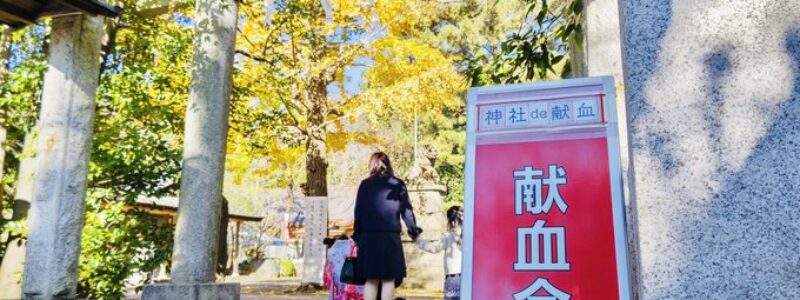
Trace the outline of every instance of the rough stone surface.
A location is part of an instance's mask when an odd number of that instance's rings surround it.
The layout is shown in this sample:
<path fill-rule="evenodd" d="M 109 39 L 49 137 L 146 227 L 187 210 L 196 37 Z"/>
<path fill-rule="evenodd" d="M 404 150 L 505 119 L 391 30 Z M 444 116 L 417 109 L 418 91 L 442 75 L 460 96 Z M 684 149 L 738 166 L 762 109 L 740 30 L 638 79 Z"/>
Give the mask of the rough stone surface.
<path fill-rule="evenodd" d="M 89 157 L 92 139 L 95 93 L 98 81 L 100 48 L 103 31 L 102 18 L 74 15 L 54 18 L 51 28 L 48 57 L 48 70 L 45 75 L 40 116 L 33 201 L 29 220 L 24 285 L 25 297 L 31 299 L 73 298 L 76 290 L 81 233 L 84 222 L 84 200 L 86 188 Z"/>
<path fill-rule="evenodd" d="M 304 212 L 306 215 L 303 249 L 303 267 L 301 285 L 314 284 L 312 285 L 323 286 L 323 270 L 326 257 L 326 248 L 322 240 L 327 237 L 328 213 L 327 197 L 306 197 L 304 200 Z"/>
<path fill-rule="evenodd" d="M 624 187 L 623 191 L 626 209 L 626 217 L 629 265 L 631 270 L 631 286 L 638 286 L 638 243 L 635 200 L 632 196 L 632 160 L 630 148 L 628 143 L 629 139 L 627 107 L 624 89 L 624 81 L 622 51 L 622 31 L 620 21 L 620 0 L 583 0 L 585 8 L 585 32 L 587 68 L 588 76 L 606 76 L 610 75 L 614 77 L 616 92 L 615 104 L 619 127 L 619 138 L 621 150 L 621 164 Z M 636 289 L 634 289 L 632 297 L 639 298 Z"/>
<path fill-rule="evenodd" d="M 414 209 L 417 225 L 424 230 L 420 238 L 437 241 L 446 230 L 446 218 L 443 207 L 446 190 L 444 186 L 432 184 L 424 185 L 410 185 L 408 189 L 411 202 Z M 403 234 L 403 248 L 407 265 L 407 276 L 402 285 L 409 287 L 431 289 L 442 289 L 444 282 L 444 253 L 430 253 L 422 251 L 408 236 Z"/>
<path fill-rule="evenodd" d="M 640 291 L 642 299 L 792 299 L 800 295 L 800 206 L 797 201 L 800 193 L 800 90 L 800 1 L 758 1 L 624 0 L 624 36 L 626 89 L 631 123 L 641 260 Z"/>
<path fill-rule="evenodd" d="M 22 278 L 24 266 L 26 248 L 24 239 L 17 237 L 12 237 L 7 243 L 6 251 L 0 264 L 0 288 L 0 299 L 22 299 Z M 15 194 L 12 220 L 21 220 L 27 217 L 33 193 L 34 174 L 36 161 L 33 157 L 25 156 L 20 162 Z M 35 146 L 35 140 L 32 133 L 26 135 L 23 148 L 26 153 L 32 153 Z"/>
<path fill-rule="evenodd" d="M 240 283 L 206 283 L 204 284 L 164 284 L 148 285 L 144 287 L 142 294 L 142 300 L 174 300 L 178 299 L 185 300 L 236 300 L 240 299 Z"/>
<path fill-rule="evenodd" d="M 213 282 L 215 278 L 219 224 L 222 201 L 222 191 L 228 124 L 229 100 L 233 66 L 233 50 L 236 30 L 237 4 L 232 0 L 202 0 L 196 2 L 196 35 L 194 41 L 193 66 L 189 100 L 186 116 L 184 149 L 180 195 L 173 254 L 172 282 L 177 284 Z"/>
<path fill-rule="evenodd" d="M 3 286 L 0 290 L 0 299 L 22 299 L 22 278 L 24 265 L 23 262 L 24 261 L 26 248 L 23 239 L 16 238 L 8 242 L 3 258 L 3 264 L 1 269 L 0 267 L 0 286 Z"/>

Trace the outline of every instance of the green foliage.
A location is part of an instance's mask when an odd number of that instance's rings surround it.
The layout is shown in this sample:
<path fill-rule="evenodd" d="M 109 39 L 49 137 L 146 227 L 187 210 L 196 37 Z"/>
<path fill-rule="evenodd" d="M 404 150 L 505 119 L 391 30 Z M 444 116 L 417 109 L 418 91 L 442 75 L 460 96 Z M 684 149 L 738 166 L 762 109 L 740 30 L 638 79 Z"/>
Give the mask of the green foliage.
<path fill-rule="evenodd" d="M 463 92 L 468 85 L 507 83 L 568 75 L 568 44 L 574 36 L 580 37 L 581 0 L 418 1 L 413 3 L 401 0 L 379 1 L 371 5 L 345 0 L 328 1 L 330 12 L 317 1 L 242 1 L 231 109 L 227 167 L 232 186 L 243 182 L 255 188 L 239 197 L 247 200 L 260 194 L 257 189 L 268 186 L 295 187 L 302 180 L 307 143 L 313 139 L 326 143 L 316 155 L 324 159 L 328 152 L 339 152 L 355 141 L 388 150 L 401 171 L 413 163 L 414 115 L 419 117 L 419 144 L 436 150 L 436 168 L 448 190 L 447 201 L 460 202 L 463 198 L 466 112 Z M 178 188 L 193 36 L 191 6 L 173 6 L 165 16 L 138 16 L 135 0 L 115 1 L 127 9 L 120 19 L 107 21 L 108 43 L 105 47 L 97 97 L 95 133 L 91 156 L 86 221 L 82 243 L 79 296 L 100 299 L 121 299 L 126 278 L 136 272 L 150 272 L 170 259 L 172 227 L 130 206 L 137 198 L 175 195 Z M 46 23 L 15 32 L 7 80 L 0 82 L 0 112 L 9 130 L 4 183 L 14 182 L 20 159 L 27 155 L 22 146 L 25 135 L 33 133 L 42 89 L 48 29 Z M 344 87 L 346 69 L 365 63 L 368 68 L 360 94 L 350 95 Z M 332 165 L 333 172 L 362 167 L 362 161 Z M 12 222 L 2 230 L 24 235 L 23 222 Z M 280 261 L 282 276 L 296 273 L 290 260 Z M 231 207 L 252 207 L 252 202 L 233 203 Z M 267 13 L 266 4 L 274 5 L 274 10 Z"/>
<path fill-rule="evenodd" d="M 26 28 L 11 34 L 8 46 L 11 51 L 7 52 L 0 51 L 1 54 L 10 53 L 9 57 L 0 58 L 0 61 L 8 61 L 7 72 L 4 79 L 0 84 L 0 126 L 4 126 L 7 131 L 6 141 L 1 145 L 5 151 L 2 169 L 3 178 L 0 178 L 0 189 L 5 189 L 1 196 L 3 216 L 10 216 L 14 203 L 14 182 L 16 181 L 20 160 L 31 155 L 33 151 L 24 149 L 24 140 L 26 135 L 33 134 L 42 90 L 42 82 L 46 66 L 44 59 L 44 51 L 46 44 L 47 23 Z M 0 223 L 0 231 L 5 237 L 26 236 L 27 232 L 25 219 L 11 221 L 4 219 Z M 0 247 L 0 253 L 4 253 L 6 244 L 2 243 Z"/>
<path fill-rule="evenodd" d="M 133 272 L 150 272 L 159 268 L 160 264 L 166 262 L 171 254 L 172 244 L 172 226 L 162 222 L 142 211 L 127 209 L 123 202 L 111 202 L 100 200 L 103 196 L 94 195 L 88 200 L 86 219 L 81 245 L 80 279 L 78 289 L 78 297 L 94 299 L 124 299 L 124 289 L 127 284 L 126 280 Z"/>
<path fill-rule="evenodd" d="M 583 0 L 562 0 L 558 1 L 538 0 L 524 0 L 527 4 L 526 15 L 526 21 L 517 33 L 513 33 L 501 43 L 499 54 L 481 51 L 471 61 L 467 72 L 473 86 L 516 83 L 536 80 L 569 77 L 571 73 L 568 54 L 570 42 L 574 42 L 578 47 L 582 47 L 583 39 L 582 21 L 583 17 Z"/>
<path fill-rule="evenodd" d="M 37 118 L 42 88 L 44 73 L 47 67 L 44 50 L 46 43 L 47 23 L 41 25 L 28 27 L 13 33 L 10 46 L 12 55 L 9 59 L 8 71 L 6 80 L 0 83 L 0 119 L 8 131 L 7 142 L 4 146 L 7 151 L 7 156 L 5 160 L 5 169 L 16 169 L 22 154 L 24 136 L 31 132 Z M 16 178 L 12 177 L 8 179 L 12 181 Z"/>
<path fill-rule="evenodd" d="M 261 1 L 244 2 L 239 8 L 243 18 L 237 45 L 239 71 L 235 74 L 234 85 L 242 88 L 233 95 L 246 93 L 246 101 L 233 104 L 233 111 L 254 111 L 258 114 L 240 114 L 240 116 L 261 116 L 257 119 L 264 127 L 254 129 L 243 123 L 232 128 L 228 152 L 232 154 L 228 171 L 237 172 L 239 177 L 248 170 L 255 159 L 268 158 L 270 163 L 263 171 L 295 166 L 304 159 L 313 161 L 320 166 L 306 166 L 306 180 L 313 194 L 321 194 L 326 182 L 326 158 L 329 151 L 342 150 L 348 141 L 360 137 L 344 130 L 343 123 L 359 105 L 341 89 L 341 98 L 329 97 L 328 86 L 343 85 L 345 68 L 365 51 L 364 45 L 357 40 L 369 29 L 369 7 L 350 1 L 330 1 L 331 10 L 327 10 L 320 1 L 307 0 L 289 1 Z M 287 175 L 279 178 L 278 183 L 285 185 L 299 173 L 293 167 Z M 259 144 L 250 143 L 251 134 Z"/>
<path fill-rule="evenodd" d="M 283 258 L 279 260 L 279 267 L 280 265 L 279 273 L 279 277 L 292 277 L 297 276 L 297 272 L 294 263 L 290 260 Z"/>
<path fill-rule="evenodd" d="M 126 25 L 113 27 L 115 39 L 113 49 L 107 54 L 97 93 L 96 121 L 90 172 L 90 187 L 94 189 L 109 189 L 115 195 L 112 200 L 130 202 L 143 195 L 158 196 L 173 194 L 177 191 L 182 151 L 183 118 L 188 97 L 188 70 L 193 32 L 190 28 L 179 26 L 174 20 L 158 18 L 149 19 L 130 14 L 120 22 Z"/>
<path fill-rule="evenodd" d="M 175 19 L 185 17 L 185 11 L 175 11 L 174 19 L 169 17 L 144 18 L 133 13 L 123 14 L 122 19 L 107 25 L 107 31 L 113 39 L 107 44 L 97 95 L 95 132 L 90 164 L 86 222 L 83 233 L 78 294 L 82 297 L 101 299 L 120 299 L 123 295 L 127 278 L 133 274 L 151 272 L 170 260 L 172 244 L 172 225 L 131 207 L 138 198 L 173 195 L 178 191 L 182 145 L 183 118 L 188 97 L 189 65 L 193 32 L 191 28 L 179 24 Z"/>

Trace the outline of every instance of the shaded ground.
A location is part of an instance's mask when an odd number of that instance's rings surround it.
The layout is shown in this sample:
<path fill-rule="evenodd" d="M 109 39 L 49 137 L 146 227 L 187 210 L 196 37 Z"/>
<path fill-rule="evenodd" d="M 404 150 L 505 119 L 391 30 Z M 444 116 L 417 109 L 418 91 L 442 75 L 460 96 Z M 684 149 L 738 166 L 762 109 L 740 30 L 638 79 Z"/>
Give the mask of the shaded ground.
<path fill-rule="evenodd" d="M 313 292 L 298 292 L 297 289 L 300 285 L 298 279 L 284 279 L 280 280 L 241 282 L 241 300 L 322 300 L 327 299 L 327 293 L 325 290 Z M 415 289 L 408 289 L 400 288 L 397 293 L 397 297 L 401 297 L 410 300 L 423 300 L 442 299 L 442 291 L 430 291 Z M 141 294 L 130 294 L 125 298 L 130 299 L 140 299 Z M 238 282 L 230 278 L 226 282 Z"/>
<path fill-rule="evenodd" d="M 289 280 L 277 280 L 257 282 L 242 282 L 242 300 L 285 300 L 296 300 L 327 299 L 327 291 L 307 292 L 297 292 L 296 290 L 299 285 L 299 281 L 295 279 Z M 430 291 L 415 289 L 406 289 L 402 288 L 397 291 L 397 296 L 410 300 L 419 300 L 442 299 L 442 293 L 439 291 Z"/>

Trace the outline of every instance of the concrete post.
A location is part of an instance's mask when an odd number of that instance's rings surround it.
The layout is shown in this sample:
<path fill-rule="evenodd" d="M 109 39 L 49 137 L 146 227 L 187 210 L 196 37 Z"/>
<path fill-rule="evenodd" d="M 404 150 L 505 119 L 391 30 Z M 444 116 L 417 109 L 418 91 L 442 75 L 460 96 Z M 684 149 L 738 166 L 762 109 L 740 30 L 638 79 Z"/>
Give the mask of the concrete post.
<path fill-rule="evenodd" d="M 103 34 L 102 17 L 89 17 L 82 14 L 53 18 L 48 55 L 48 70 L 45 75 L 40 116 L 33 199 L 28 225 L 29 231 L 27 242 L 26 260 L 23 289 L 26 299 L 51 299 L 74 298 L 77 284 L 81 234 L 84 223 L 84 201 L 87 182 L 88 165 L 92 139 L 95 95 L 98 79 L 101 41 Z"/>
<path fill-rule="evenodd" d="M 214 284 L 217 264 L 218 236 L 222 203 L 222 191 L 228 127 L 229 99 L 232 81 L 234 45 L 237 21 L 237 3 L 232 0 L 198 0 L 196 4 L 196 35 L 194 41 L 193 66 L 189 100 L 186 117 L 184 150 L 179 208 L 177 218 L 171 284 L 146 286 L 142 299 L 239 299 L 239 284 Z"/>
<path fill-rule="evenodd" d="M 584 0 L 585 16 L 586 65 L 589 76 L 613 76 L 616 84 L 616 111 L 618 118 L 620 147 L 621 145 L 621 161 L 623 174 L 624 194 L 626 208 L 629 261 L 632 277 L 630 281 L 634 288 L 633 295 L 634 299 L 638 299 L 638 293 L 635 287 L 638 286 L 639 259 L 638 254 L 638 230 L 636 214 L 636 202 L 634 198 L 634 186 L 631 150 L 628 145 L 629 137 L 627 110 L 627 104 L 624 91 L 624 82 L 620 17 L 621 13 L 618 0 Z"/>
<path fill-rule="evenodd" d="M 629 159 L 628 146 L 627 113 L 624 91 L 624 84 L 622 56 L 622 47 L 620 20 L 619 0 L 584 0 L 585 9 L 586 61 L 588 76 L 613 76 L 615 80 L 617 93 L 616 105 L 618 117 L 620 121 L 620 140 L 622 148 L 622 157 L 623 171 L 626 175 L 624 183 L 628 186 L 630 176 L 629 169 Z M 629 191 L 625 190 L 626 201 L 629 200 Z"/>
<path fill-rule="evenodd" d="M 24 265 L 26 248 L 24 240 L 19 237 L 11 237 L 7 243 L 6 251 L 0 264 L 0 288 L 0 299 L 20 299 L 23 297 L 22 290 L 22 276 L 24 269 Z M 28 216 L 31 201 L 34 189 L 33 190 L 36 158 L 27 156 L 35 152 L 35 141 L 33 132 L 28 132 L 25 137 L 23 149 L 26 156 L 21 159 L 19 169 L 16 185 L 12 221 L 22 220 Z"/>
<path fill-rule="evenodd" d="M 233 242 L 232 261 L 233 262 L 231 275 L 235 276 L 239 276 L 239 263 L 240 241 L 240 229 L 241 221 L 237 220 L 235 222 L 235 226 L 233 238 Z"/>
<path fill-rule="evenodd" d="M 800 184 L 800 79 L 800 1 L 760 1 L 624 0 L 624 63 L 634 165 L 641 268 L 640 294 L 642 299 L 793 299 L 800 295 L 800 262 L 797 254 L 800 250 L 800 206 L 797 202 Z"/>

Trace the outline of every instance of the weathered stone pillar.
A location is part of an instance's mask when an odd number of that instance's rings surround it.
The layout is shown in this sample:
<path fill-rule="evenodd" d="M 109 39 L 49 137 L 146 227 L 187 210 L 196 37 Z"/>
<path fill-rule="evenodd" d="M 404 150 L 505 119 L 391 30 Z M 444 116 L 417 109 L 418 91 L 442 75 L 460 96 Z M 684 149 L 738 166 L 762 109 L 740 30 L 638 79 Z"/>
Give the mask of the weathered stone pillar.
<path fill-rule="evenodd" d="M 20 237 L 13 236 L 8 240 L 6 251 L 0 264 L 0 288 L 0 299 L 20 299 L 23 297 L 22 290 L 22 277 L 24 269 L 24 265 L 26 248 L 24 240 Z M 12 221 L 22 220 L 28 216 L 31 201 L 33 197 L 33 190 L 36 158 L 27 156 L 35 152 L 35 141 L 33 132 L 28 132 L 25 137 L 23 149 L 26 156 L 20 160 L 19 170 L 16 185 Z"/>
<path fill-rule="evenodd" d="M 800 207 L 797 200 L 800 193 L 800 90 L 800 1 L 760 1 L 624 0 L 624 62 L 634 164 L 641 268 L 640 294 L 642 299 L 791 299 L 800 295 L 800 262 L 797 255 L 800 251 Z"/>
<path fill-rule="evenodd" d="M 586 61 L 588 76 L 613 76 L 615 81 L 617 93 L 616 105 L 618 118 L 620 125 L 620 140 L 622 148 L 622 164 L 625 181 L 625 185 L 629 187 L 629 152 L 624 150 L 628 148 L 627 111 L 624 90 L 623 66 L 619 0 L 584 0 L 585 9 Z M 625 192 L 626 203 L 630 200 L 628 188 Z"/>
<path fill-rule="evenodd" d="M 194 41 L 193 66 L 189 100 L 186 116 L 184 151 L 179 207 L 177 218 L 171 278 L 171 284 L 146 286 L 143 295 L 143 299 L 239 299 L 239 284 L 214 284 L 217 264 L 218 236 L 222 203 L 222 190 L 228 126 L 229 100 L 231 90 L 233 66 L 233 55 L 237 21 L 237 3 L 232 0 L 198 0 L 196 4 L 196 35 Z"/>
<path fill-rule="evenodd" d="M 26 299 L 51 299 L 74 298 L 77 284 L 81 234 L 84 223 L 84 201 L 87 182 L 88 165 L 92 139 L 95 93 L 98 81 L 101 42 L 103 34 L 102 17 L 89 17 L 82 14 L 53 18 L 48 54 L 48 70 L 45 75 L 40 116 L 33 199 L 29 219 L 25 271 L 23 288 Z"/>
<path fill-rule="evenodd" d="M 633 179 L 632 158 L 631 152 L 628 144 L 629 136 L 626 100 L 624 90 L 624 84 L 622 50 L 622 32 L 620 20 L 621 13 L 619 0 L 583 0 L 585 8 L 585 20 L 586 63 L 588 76 L 613 76 L 616 87 L 616 100 L 614 98 L 619 127 L 619 138 L 621 149 L 621 164 L 624 187 L 623 191 L 626 208 L 626 217 L 629 265 L 631 266 L 631 284 L 634 288 L 633 297 L 638 298 L 636 287 L 638 283 L 638 230 L 636 214 L 636 202 L 633 198 L 634 183 Z"/>

